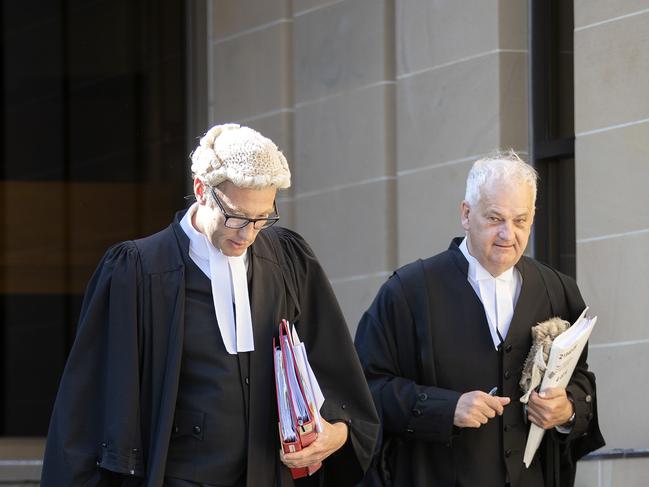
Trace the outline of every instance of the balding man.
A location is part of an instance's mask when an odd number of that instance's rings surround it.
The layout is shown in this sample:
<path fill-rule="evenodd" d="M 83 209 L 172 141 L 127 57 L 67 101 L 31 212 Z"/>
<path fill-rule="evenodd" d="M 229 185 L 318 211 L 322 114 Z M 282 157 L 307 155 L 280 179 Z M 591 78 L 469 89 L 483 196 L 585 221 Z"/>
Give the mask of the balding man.
<path fill-rule="evenodd" d="M 477 161 L 468 174 L 465 199 L 461 204 L 461 223 L 467 235 L 453 240 L 447 252 L 400 267 L 380 290 L 374 302 L 361 319 L 356 337 L 356 346 L 383 424 L 382 449 L 364 483 L 369 486 L 450 487 L 562 487 L 573 484 L 577 458 L 604 444 L 597 425 L 594 376 L 587 368 L 585 351 L 567 388 L 532 394 L 527 418 L 519 401 L 522 393 L 518 388 L 522 367 L 531 345 L 530 327 L 555 315 L 573 323 L 585 306 L 574 280 L 524 255 L 535 215 L 536 171 L 512 152 Z M 527 419 L 548 430 L 543 443 L 529 469 L 524 468 L 523 457 L 528 430 Z"/>

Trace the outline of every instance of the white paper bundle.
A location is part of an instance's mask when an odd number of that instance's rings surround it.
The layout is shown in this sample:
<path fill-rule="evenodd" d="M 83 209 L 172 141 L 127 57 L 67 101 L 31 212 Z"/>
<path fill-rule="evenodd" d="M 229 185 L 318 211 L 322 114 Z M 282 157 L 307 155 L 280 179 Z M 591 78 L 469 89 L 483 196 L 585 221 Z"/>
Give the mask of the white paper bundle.
<path fill-rule="evenodd" d="M 553 387 L 565 388 L 568 384 L 598 317 L 585 316 L 588 310 L 587 306 L 573 325 L 555 338 L 552 344 L 548 361 L 541 383 L 540 392 Z M 542 440 L 545 430 L 531 423 L 524 455 L 524 465 L 528 468 Z"/>

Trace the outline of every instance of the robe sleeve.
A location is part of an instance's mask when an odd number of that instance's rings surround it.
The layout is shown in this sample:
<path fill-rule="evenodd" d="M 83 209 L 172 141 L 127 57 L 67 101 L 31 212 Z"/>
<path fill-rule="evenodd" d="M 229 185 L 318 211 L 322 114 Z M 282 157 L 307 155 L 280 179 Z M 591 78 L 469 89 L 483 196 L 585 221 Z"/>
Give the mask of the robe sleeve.
<path fill-rule="evenodd" d="M 557 435 L 561 440 L 574 443 L 572 449 L 575 461 L 586 453 L 602 446 L 604 441 L 598 426 L 596 396 L 596 386 L 594 374 L 589 370 L 587 362 L 588 346 L 586 345 L 566 389 L 573 402 L 575 410 L 575 421 L 569 434 L 564 437 Z M 586 306 L 575 281 L 570 277 L 557 273 L 563 286 L 567 304 L 568 319 L 572 323 L 577 319 Z"/>
<path fill-rule="evenodd" d="M 349 428 L 348 443 L 324 461 L 326 485 L 351 486 L 360 481 L 371 460 L 379 427 L 377 414 L 344 318 L 327 277 L 308 244 L 298 234 L 286 229 L 277 229 L 286 258 L 285 265 L 290 266 L 289 273 L 295 277 L 300 313 L 295 325 L 301 339 L 305 344 L 310 362 L 326 399 L 321 411 L 322 416 L 330 422 L 345 421 Z"/>
<path fill-rule="evenodd" d="M 381 288 L 370 308 L 365 312 L 360 321 L 355 341 L 359 356 L 385 432 L 398 436 L 404 440 L 418 440 L 447 443 L 454 435 L 453 417 L 460 393 L 456 391 L 419 384 L 413 379 L 417 377 L 417 351 L 415 325 L 398 277 L 394 274 Z"/>
<path fill-rule="evenodd" d="M 82 307 L 75 340 L 62 376 L 48 432 L 41 483 L 42 487 L 112 485 L 116 475 L 144 476 L 144 468 L 139 429 L 139 333 L 141 288 L 140 283 L 140 260 L 134 244 L 127 242 L 111 248 L 104 256 L 87 287 Z"/>

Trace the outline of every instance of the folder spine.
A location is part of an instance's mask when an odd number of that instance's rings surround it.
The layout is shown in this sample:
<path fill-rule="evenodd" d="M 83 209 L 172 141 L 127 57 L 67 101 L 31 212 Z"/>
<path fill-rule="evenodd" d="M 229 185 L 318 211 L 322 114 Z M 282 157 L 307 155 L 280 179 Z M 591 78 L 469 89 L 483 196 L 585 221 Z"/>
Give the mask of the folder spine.
<path fill-rule="evenodd" d="M 295 399 L 295 395 L 299 394 L 307 407 L 308 416 L 306 420 L 298 417 L 293 407 L 289 407 L 293 428 L 296 433 L 295 441 L 288 441 L 283 438 L 281 420 L 278 424 L 280 441 L 284 452 L 289 453 L 300 451 L 315 441 L 317 437 L 317 433 L 313 413 L 310 409 L 301 379 L 297 370 L 297 364 L 292 347 L 292 342 L 287 320 L 282 320 L 279 326 L 279 346 L 273 338 L 273 353 L 279 350 L 284 371 L 278 369 L 277 361 L 274 359 L 275 381 L 278 415 L 281 419 L 281 405 L 278 375 L 283 373 L 288 374 L 290 369 L 287 358 L 289 353 L 297 376 L 298 390 L 293 390 L 288 379 L 285 381 L 291 405 Z M 290 468 L 293 480 L 313 474 L 323 465 L 319 463 L 308 467 Z"/>

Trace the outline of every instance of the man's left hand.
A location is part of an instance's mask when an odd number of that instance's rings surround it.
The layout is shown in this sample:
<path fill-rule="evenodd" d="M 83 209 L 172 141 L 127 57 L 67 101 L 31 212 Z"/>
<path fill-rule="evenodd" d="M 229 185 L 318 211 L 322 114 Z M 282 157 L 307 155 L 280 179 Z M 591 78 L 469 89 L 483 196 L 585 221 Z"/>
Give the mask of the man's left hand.
<path fill-rule="evenodd" d="M 299 468 L 317 464 L 325 459 L 344 445 L 347 440 L 348 434 L 348 426 L 345 422 L 330 423 L 322 418 L 323 431 L 318 433 L 315 441 L 300 451 L 292 453 L 285 453 L 280 450 L 280 458 L 283 463 L 290 468 Z"/>
<path fill-rule="evenodd" d="M 568 422 L 573 413 L 574 407 L 568 398 L 565 389 L 561 388 L 549 388 L 540 393 L 533 392 L 528 403 L 528 417 L 531 422 L 544 429 L 549 429 L 563 425 Z"/>

